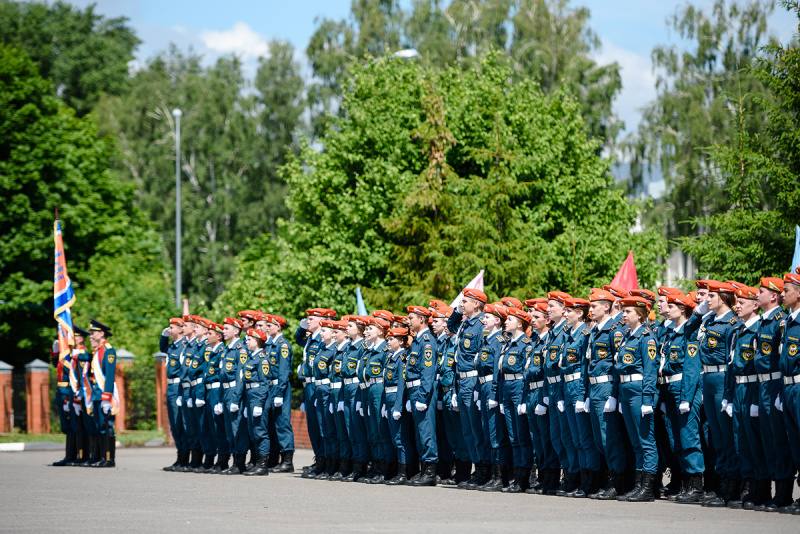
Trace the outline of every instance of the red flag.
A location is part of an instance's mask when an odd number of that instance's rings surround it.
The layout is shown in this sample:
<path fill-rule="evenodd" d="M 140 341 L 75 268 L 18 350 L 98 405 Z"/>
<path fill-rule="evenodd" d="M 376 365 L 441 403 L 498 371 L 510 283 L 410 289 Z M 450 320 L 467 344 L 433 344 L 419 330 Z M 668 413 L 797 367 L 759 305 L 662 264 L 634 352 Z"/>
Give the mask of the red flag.
<path fill-rule="evenodd" d="M 612 281 L 610 285 L 616 285 L 628 291 L 634 289 L 638 289 L 638 278 L 635 266 L 633 254 L 631 249 L 628 256 L 620 268 L 617 274 Z"/>

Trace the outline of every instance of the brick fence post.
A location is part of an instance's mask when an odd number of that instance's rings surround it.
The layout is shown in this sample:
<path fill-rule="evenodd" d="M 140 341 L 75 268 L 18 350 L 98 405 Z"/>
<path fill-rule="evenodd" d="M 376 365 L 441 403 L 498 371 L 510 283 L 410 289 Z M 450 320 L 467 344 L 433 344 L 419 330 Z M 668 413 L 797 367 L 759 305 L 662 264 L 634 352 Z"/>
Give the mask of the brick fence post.
<path fill-rule="evenodd" d="M 167 354 L 160 352 L 152 354 L 155 360 L 156 372 L 155 380 L 156 385 L 157 428 L 165 433 L 168 443 L 174 443 L 171 432 L 166 403 L 167 376 L 166 365 Z"/>
<path fill-rule="evenodd" d="M 27 419 L 27 432 L 30 434 L 50 433 L 50 424 L 49 415 L 50 411 L 49 398 L 49 365 L 38 359 L 36 359 L 25 365 L 26 375 Z"/>
<path fill-rule="evenodd" d="M 0 432 L 5 433 L 11 432 L 11 416 L 13 409 L 12 402 L 13 394 L 12 375 L 13 367 L 5 362 L 0 361 Z"/>
<path fill-rule="evenodd" d="M 134 354 L 125 349 L 118 349 L 115 365 L 115 384 L 118 391 L 120 404 L 119 411 L 115 418 L 115 431 L 121 432 L 126 430 L 129 413 L 128 409 L 130 400 L 130 390 L 129 386 L 130 382 L 128 374 L 133 365 Z"/>

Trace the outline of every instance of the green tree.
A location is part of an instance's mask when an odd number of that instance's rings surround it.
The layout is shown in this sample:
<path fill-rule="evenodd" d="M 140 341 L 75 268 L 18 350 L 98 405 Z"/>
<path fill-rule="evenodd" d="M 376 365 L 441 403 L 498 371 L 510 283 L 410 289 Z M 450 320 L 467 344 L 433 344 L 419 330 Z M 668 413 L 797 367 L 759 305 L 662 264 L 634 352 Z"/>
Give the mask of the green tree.
<path fill-rule="evenodd" d="M 93 284 L 103 285 L 103 270 L 91 270 L 96 261 L 128 255 L 138 256 L 146 265 L 141 272 L 163 273 L 163 267 L 152 254 L 157 248 L 156 235 L 145 215 L 135 207 L 133 186 L 117 183 L 107 166 L 113 151 L 113 142 L 99 137 L 93 122 L 87 118 L 76 118 L 73 110 L 52 94 L 52 83 L 38 75 L 36 66 L 23 50 L 0 44 L 0 187 L 6 200 L 0 215 L 0 330 L 0 343 L 9 349 L 2 357 L 9 363 L 19 365 L 43 355 L 51 345 L 55 330 L 52 314 L 53 222 L 56 206 L 60 212 L 68 271 L 78 292 Z M 77 314 L 89 304 L 80 299 L 74 308 Z M 127 282 L 134 288 L 138 279 L 132 278 Z"/>
<path fill-rule="evenodd" d="M 83 10 L 60 1 L 50 4 L 35 2 L 15 2 L 4 0 L 0 3 L 0 43 L 16 46 L 26 51 L 37 66 L 41 75 L 53 81 L 55 90 L 68 106 L 75 108 L 77 116 L 83 116 L 92 109 L 102 93 L 118 94 L 125 88 L 128 78 L 128 64 L 133 58 L 133 53 L 140 42 L 124 17 L 107 19 L 95 13 L 94 4 Z"/>
<path fill-rule="evenodd" d="M 756 286 L 760 276 L 781 276 L 789 269 L 793 251 L 795 225 L 800 224 L 800 195 L 797 178 L 800 173 L 800 160 L 796 148 L 800 140 L 800 122 L 796 112 L 800 97 L 796 81 L 800 76 L 800 53 L 796 38 L 787 46 L 772 44 L 764 47 L 746 74 L 753 77 L 765 88 L 765 92 L 748 95 L 735 101 L 736 130 L 732 144 L 717 144 L 707 152 L 716 165 L 708 179 L 724 184 L 723 209 L 713 215 L 694 219 L 694 224 L 704 229 L 703 234 L 683 238 L 679 242 L 684 250 L 696 258 L 701 272 L 722 279 L 734 279 Z M 786 1 L 781 4 L 800 21 L 800 3 Z M 766 109 L 766 122 L 760 113 Z"/>

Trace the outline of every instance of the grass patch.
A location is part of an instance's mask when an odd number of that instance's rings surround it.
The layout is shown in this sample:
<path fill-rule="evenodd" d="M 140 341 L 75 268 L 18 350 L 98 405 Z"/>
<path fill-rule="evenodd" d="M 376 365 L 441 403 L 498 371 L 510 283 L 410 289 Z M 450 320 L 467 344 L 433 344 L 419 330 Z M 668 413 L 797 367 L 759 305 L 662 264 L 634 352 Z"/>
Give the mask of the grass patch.
<path fill-rule="evenodd" d="M 10 433 L 4 433 L 0 434 L 0 443 L 37 442 L 47 442 L 65 443 L 67 437 L 63 434 L 30 434 L 17 431 Z M 116 438 L 124 447 L 133 446 L 141 446 L 153 439 L 166 439 L 165 433 L 159 430 L 150 430 L 148 431 L 128 431 L 116 434 Z"/>

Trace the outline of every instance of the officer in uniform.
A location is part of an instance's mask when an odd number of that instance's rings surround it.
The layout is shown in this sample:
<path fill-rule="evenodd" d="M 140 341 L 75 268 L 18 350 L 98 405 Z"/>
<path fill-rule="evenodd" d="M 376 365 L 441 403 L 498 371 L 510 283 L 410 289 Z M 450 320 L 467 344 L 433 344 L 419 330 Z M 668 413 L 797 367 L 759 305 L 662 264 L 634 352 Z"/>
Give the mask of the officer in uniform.
<path fill-rule="evenodd" d="M 359 412 L 361 406 L 359 388 L 360 381 L 358 374 L 367 345 L 363 338 L 363 332 L 366 325 L 366 319 L 356 316 L 347 316 L 347 333 L 350 338 L 350 343 L 343 357 L 341 369 L 343 380 L 342 398 L 345 422 L 353 456 L 353 467 L 351 473 L 341 480 L 345 482 L 356 482 L 364 475 L 369 456 L 365 429 L 358 418 L 362 417 Z"/>
<path fill-rule="evenodd" d="M 206 455 L 206 462 L 203 466 L 205 473 L 217 474 L 228 468 L 228 461 L 230 457 L 230 448 L 226 436 L 222 402 L 222 392 L 220 380 L 220 371 L 224 352 L 223 335 L 224 328 L 222 324 L 211 323 L 208 336 L 208 345 L 206 349 L 207 364 L 203 383 L 205 391 L 205 419 L 201 428 L 206 432 L 210 433 L 217 456 L 217 462 L 213 462 L 214 454 Z"/>
<path fill-rule="evenodd" d="M 220 372 L 220 381 L 222 385 L 222 405 L 227 439 L 233 456 L 233 463 L 229 468 L 222 470 L 219 474 L 232 475 L 240 474 L 246 470 L 245 463 L 248 446 L 248 437 L 246 425 L 241 407 L 243 397 L 242 368 L 248 360 L 248 353 L 240 339 L 240 335 L 243 324 L 240 319 L 226 317 L 223 326 L 223 334 L 225 345 Z"/>
<path fill-rule="evenodd" d="M 800 291 L 800 268 L 797 273 L 788 273 L 784 275 L 782 297 L 783 303 L 789 310 L 788 314 L 783 320 L 783 330 L 782 347 L 780 361 L 780 371 L 783 376 L 783 390 L 776 402 L 776 408 L 784 414 L 788 438 L 791 448 L 791 454 L 795 464 L 795 469 L 800 469 Z M 800 515 L 800 498 L 791 504 L 780 509 L 780 513 L 791 513 L 795 515 Z M 790 500 L 792 495 L 792 489 L 790 485 L 784 490 Z"/>
<path fill-rule="evenodd" d="M 429 309 L 419 306 L 411 306 L 407 308 L 411 330 L 414 335 L 408 355 L 405 376 L 406 410 L 412 413 L 412 418 L 417 431 L 417 447 L 424 467 L 418 478 L 409 480 L 408 485 L 415 486 L 436 486 L 436 466 L 438 459 L 435 424 L 435 410 L 437 393 L 434 387 L 436 368 L 435 364 L 436 342 L 428 327 Z"/>
<path fill-rule="evenodd" d="M 77 465 L 84 467 L 91 467 L 102 459 L 99 456 L 99 433 L 93 416 L 94 408 L 92 400 L 96 383 L 95 377 L 92 368 L 92 354 L 85 349 L 78 354 L 78 361 L 80 373 L 78 379 L 81 391 L 79 396 L 75 398 L 74 403 L 78 405 L 78 411 L 82 413 L 81 419 L 86 436 L 85 443 L 84 460 Z"/>
<path fill-rule="evenodd" d="M 196 448 L 192 451 L 193 457 L 190 462 L 190 469 L 196 473 L 204 473 L 203 454 L 210 455 L 211 466 L 215 452 L 213 437 L 203 424 L 205 409 L 205 388 L 203 380 L 208 363 L 206 351 L 208 346 L 208 329 L 211 322 L 198 316 L 196 329 L 197 335 L 194 353 L 191 359 L 191 364 L 187 371 L 187 377 L 190 383 L 190 398 L 185 400 L 192 418 L 196 436 Z"/>
<path fill-rule="evenodd" d="M 339 446 L 334 419 L 334 411 L 331 402 L 331 382 L 330 375 L 333 368 L 333 361 L 336 354 L 336 344 L 333 326 L 333 322 L 328 320 L 322 320 L 320 338 L 323 344 L 322 349 L 317 354 L 316 362 L 312 370 L 316 390 L 315 395 L 316 411 L 319 422 L 324 449 L 324 460 L 321 464 L 322 468 L 315 472 L 310 473 L 308 478 L 322 479 L 326 480 L 335 474 L 340 462 Z"/>
<path fill-rule="evenodd" d="M 331 386 L 330 404 L 328 408 L 329 413 L 333 414 L 339 453 L 341 459 L 336 471 L 328 480 L 335 481 L 340 481 L 345 477 L 349 475 L 352 469 L 353 453 L 351 444 L 348 436 L 344 413 L 343 380 L 342 372 L 344 359 L 350 342 L 346 332 L 349 323 L 343 319 L 338 321 L 327 321 L 334 330 L 336 347 L 335 354 L 331 367 L 332 370 L 330 374 Z"/>
<path fill-rule="evenodd" d="M 483 310 L 487 300 L 485 293 L 476 289 L 465 289 L 462 293 L 462 302 L 453 311 L 447 322 L 447 329 L 456 333 L 455 341 L 456 346 L 455 361 L 457 374 L 456 391 L 464 440 L 467 445 L 472 462 L 476 467 L 473 478 L 458 484 L 459 489 L 476 489 L 490 480 L 490 467 L 491 461 L 489 444 L 484 440 L 480 414 L 477 404 L 480 389 L 478 384 L 477 357 L 483 345 Z"/>
<path fill-rule="evenodd" d="M 374 474 L 372 478 L 365 477 L 362 482 L 373 484 L 383 483 L 387 475 L 386 448 L 383 438 L 386 433 L 381 432 L 385 412 L 382 408 L 384 370 L 389 354 L 388 346 L 385 340 L 385 334 L 391 323 L 382 317 L 374 316 L 365 332 L 366 339 L 371 344 L 365 355 L 364 375 L 366 387 L 363 391 L 362 401 L 366 406 L 366 420 Z M 383 313 L 381 309 L 376 312 Z"/>
<path fill-rule="evenodd" d="M 183 371 L 183 359 L 188 340 L 187 335 L 194 330 L 191 324 L 187 325 L 182 318 L 171 318 L 169 326 L 162 331 L 159 343 L 160 351 L 167 354 L 166 364 L 167 370 L 167 386 L 166 397 L 167 411 L 170 428 L 177 451 L 177 457 L 176 462 L 169 466 L 162 468 L 166 471 L 175 471 L 189 467 L 189 450 L 185 441 L 185 433 L 180 403 L 181 375 Z"/>
<path fill-rule="evenodd" d="M 410 446 L 407 426 L 410 415 L 404 413 L 402 400 L 404 391 L 405 350 L 408 340 L 408 330 L 404 327 L 390 328 L 387 334 L 387 346 L 391 352 L 384 369 L 383 411 L 387 414 L 389 435 L 392 443 L 391 451 L 395 451 L 397 468 L 395 477 L 383 481 L 387 485 L 404 485 L 407 481 L 407 451 Z M 391 467 L 390 472 L 395 471 Z"/>
<path fill-rule="evenodd" d="M 83 379 L 82 362 L 88 362 L 89 354 L 85 347 L 85 341 L 90 337 L 87 331 L 77 326 L 73 326 L 75 342 L 75 347 L 72 351 L 71 366 L 69 377 L 70 386 L 72 393 L 72 415 L 76 438 L 75 452 L 77 457 L 66 465 L 71 466 L 83 466 L 88 460 L 88 436 L 84 421 L 84 408 L 83 401 L 84 395 L 82 383 Z"/>
<path fill-rule="evenodd" d="M 114 417 L 117 412 L 114 396 L 114 385 L 116 358 L 116 351 L 107 340 L 112 334 L 111 329 L 105 325 L 94 319 L 90 319 L 90 337 L 94 351 L 94 356 L 92 362 L 92 368 L 96 383 L 92 395 L 94 421 L 99 434 L 99 439 L 97 440 L 98 460 L 91 467 L 115 468 L 115 446 Z"/>
<path fill-rule="evenodd" d="M 175 471 L 188 472 L 192 470 L 199 441 L 190 402 L 192 391 L 191 380 L 188 375 L 194 360 L 197 342 L 198 322 L 199 317 L 195 315 L 184 315 L 184 320 L 186 331 L 186 344 L 181 361 L 182 365 L 180 372 L 179 394 L 176 403 L 180 410 L 184 433 L 184 439 L 185 455 L 190 458 L 188 463 Z"/>
<path fill-rule="evenodd" d="M 280 463 L 272 468 L 270 472 L 286 473 L 293 472 L 294 437 L 291 422 L 291 404 L 292 392 L 289 378 L 293 362 L 293 350 L 283 335 L 283 330 L 287 323 L 283 317 L 274 314 L 266 316 L 268 332 L 271 339 L 268 356 L 271 365 L 270 374 L 268 407 L 270 411 L 270 424 L 274 431 L 274 436 L 280 456 Z"/>
<path fill-rule="evenodd" d="M 270 361 L 263 351 L 267 338 L 267 333 L 257 329 L 248 329 L 246 339 L 246 344 L 250 353 L 248 360 L 243 369 L 242 377 L 244 388 L 245 400 L 248 412 L 247 416 L 248 432 L 256 448 L 256 456 L 253 463 L 253 467 L 242 473 L 247 476 L 267 476 L 269 472 L 267 463 L 270 451 L 270 440 L 268 426 L 269 413 L 265 407 L 267 403 L 269 392 Z"/>
<path fill-rule="evenodd" d="M 73 393 L 70 384 L 70 375 L 72 368 L 73 356 L 72 352 L 61 359 L 58 339 L 53 344 L 51 350 L 51 363 L 56 369 L 57 387 L 55 397 L 55 402 L 59 415 L 61 430 L 66 436 L 66 450 L 64 458 L 50 465 L 54 466 L 65 466 L 77 460 L 77 446 L 76 423 L 77 417 L 73 416 Z M 74 344 L 78 346 L 78 333 L 74 331 Z"/>

